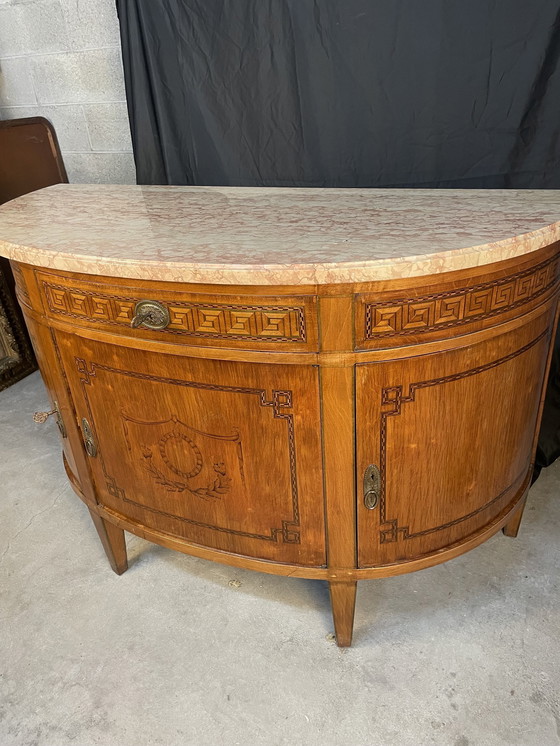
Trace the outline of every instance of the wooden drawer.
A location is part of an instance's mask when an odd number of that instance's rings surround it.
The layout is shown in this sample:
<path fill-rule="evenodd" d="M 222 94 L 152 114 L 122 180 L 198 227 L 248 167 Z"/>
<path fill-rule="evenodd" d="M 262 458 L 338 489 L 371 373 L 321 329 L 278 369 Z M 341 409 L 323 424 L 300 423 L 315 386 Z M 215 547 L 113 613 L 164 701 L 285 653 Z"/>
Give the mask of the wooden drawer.
<path fill-rule="evenodd" d="M 199 293 L 188 292 L 187 285 L 176 284 L 172 287 L 166 283 L 125 281 L 92 281 L 50 272 L 36 271 L 36 280 L 42 312 L 51 319 L 70 322 L 74 326 L 106 330 L 128 336 L 190 345 L 280 351 L 316 351 L 317 344 L 316 298 L 312 295 L 292 296 L 253 296 L 237 294 Z M 169 311 L 169 322 L 166 328 L 155 331 L 143 327 L 131 328 L 137 303 L 144 300 L 157 301 Z"/>
<path fill-rule="evenodd" d="M 435 284 L 428 284 L 425 277 L 401 282 L 401 287 L 394 290 L 381 287 L 378 291 L 357 294 L 355 306 L 356 349 L 383 349 L 417 344 L 470 333 L 505 322 L 546 302 L 557 290 L 560 279 L 560 259 L 556 245 L 544 252 L 539 252 L 540 261 L 523 257 L 508 271 L 501 268 L 470 277 L 453 278 L 459 273 L 449 273 L 440 276 Z"/>

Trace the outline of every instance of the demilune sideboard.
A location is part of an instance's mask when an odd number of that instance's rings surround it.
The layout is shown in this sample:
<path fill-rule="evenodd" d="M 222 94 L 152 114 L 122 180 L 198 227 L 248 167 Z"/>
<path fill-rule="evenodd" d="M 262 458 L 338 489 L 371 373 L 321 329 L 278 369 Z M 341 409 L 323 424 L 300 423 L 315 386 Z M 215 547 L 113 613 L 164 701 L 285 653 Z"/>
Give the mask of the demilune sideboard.
<path fill-rule="evenodd" d="M 560 273 L 560 193 L 552 191 L 367 190 L 58 185 L 16 199 L 0 208 L 0 253 L 11 260 L 21 304 L 50 399 L 38 422 L 51 415 L 59 429 L 68 480 L 89 510 L 113 570 L 120 574 L 127 569 L 124 531 L 198 557 L 264 572 L 329 581 L 337 644 L 351 644 L 357 581 L 419 570 L 461 555 L 503 528 L 505 535 L 516 536 L 530 483 L 551 348 L 557 319 Z"/>

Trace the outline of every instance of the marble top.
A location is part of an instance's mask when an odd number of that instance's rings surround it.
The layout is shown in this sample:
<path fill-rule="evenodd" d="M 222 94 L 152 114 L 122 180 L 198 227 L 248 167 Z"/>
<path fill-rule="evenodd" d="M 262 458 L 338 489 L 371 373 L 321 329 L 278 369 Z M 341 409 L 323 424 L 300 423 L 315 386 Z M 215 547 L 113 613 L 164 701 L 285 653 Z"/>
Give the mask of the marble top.
<path fill-rule="evenodd" d="M 496 190 L 344 189 L 135 186 L 61 184 L 26 195 L 0 207 L 0 256 L 43 267 L 128 278 L 207 283 L 258 285 L 360 282 L 409 277 L 472 267 L 522 255 L 560 239 L 560 191 Z"/>

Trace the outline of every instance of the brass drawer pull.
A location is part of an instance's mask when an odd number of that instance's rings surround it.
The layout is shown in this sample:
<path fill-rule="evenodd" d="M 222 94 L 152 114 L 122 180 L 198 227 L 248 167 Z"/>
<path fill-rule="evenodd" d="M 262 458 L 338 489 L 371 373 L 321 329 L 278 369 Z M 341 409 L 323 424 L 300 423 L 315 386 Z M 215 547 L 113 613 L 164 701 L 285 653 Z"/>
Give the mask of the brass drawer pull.
<path fill-rule="evenodd" d="M 89 423 L 86 418 L 83 418 L 81 423 L 82 429 L 85 448 L 88 455 L 93 458 L 97 456 L 97 447 L 95 439 Z"/>
<path fill-rule="evenodd" d="M 135 314 L 131 322 L 131 328 L 137 328 L 142 326 L 148 329 L 155 330 L 161 330 L 166 328 L 170 322 L 170 315 L 166 306 L 156 301 L 147 300 L 143 300 L 136 303 L 134 314 Z"/>
<path fill-rule="evenodd" d="M 363 483 L 364 499 L 364 504 L 367 509 L 372 510 L 376 508 L 379 500 L 380 486 L 380 473 L 379 468 L 375 465 L 369 465 L 365 470 Z"/>
<path fill-rule="evenodd" d="M 56 415 L 56 423 L 61 434 L 63 438 L 67 437 L 66 429 L 61 415 L 57 401 L 53 401 L 53 410 L 46 412 L 35 412 L 33 416 L 34 422 L 41 424 L 45 423 L 50 416 Z"/>

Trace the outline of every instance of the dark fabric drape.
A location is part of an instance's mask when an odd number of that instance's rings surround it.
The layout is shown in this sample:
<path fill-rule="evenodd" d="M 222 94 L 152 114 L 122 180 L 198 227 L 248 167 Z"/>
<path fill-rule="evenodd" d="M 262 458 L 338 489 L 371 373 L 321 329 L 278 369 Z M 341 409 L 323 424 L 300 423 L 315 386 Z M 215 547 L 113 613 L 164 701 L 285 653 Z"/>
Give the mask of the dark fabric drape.
<path fill-rule="evenodd" d="M 117 0 L 131 129 L 139 183 L 168 184 L 361 187 L 560 188 L 560 3 L 556 0 L 422 0 Z M 548 463 L 560 454 L 560 339 L 556 350 L 539 451 L 540 463 Z"/>

